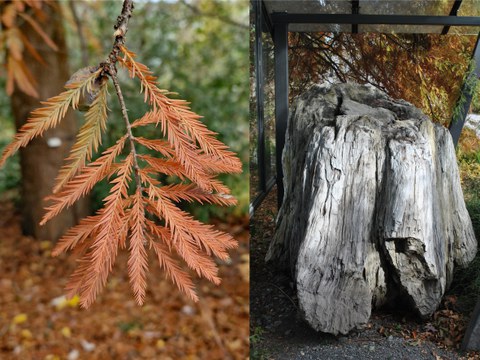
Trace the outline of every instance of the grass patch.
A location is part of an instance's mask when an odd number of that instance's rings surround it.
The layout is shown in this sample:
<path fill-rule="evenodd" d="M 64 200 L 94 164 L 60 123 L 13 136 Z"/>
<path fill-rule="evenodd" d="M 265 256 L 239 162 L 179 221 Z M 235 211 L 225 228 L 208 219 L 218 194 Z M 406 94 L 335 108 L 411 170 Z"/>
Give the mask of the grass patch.
<path fill-rule="evenodd" d="M 260 345 L 263 341 L 263 336 L 264 330 L 260 327 L 255 327 L 251 333 L 250 338 L 249 336 L 250 342 L 250 359 L 255 360 L 266 360 L 270 358 L 268 351 L 262 348 Z"/>

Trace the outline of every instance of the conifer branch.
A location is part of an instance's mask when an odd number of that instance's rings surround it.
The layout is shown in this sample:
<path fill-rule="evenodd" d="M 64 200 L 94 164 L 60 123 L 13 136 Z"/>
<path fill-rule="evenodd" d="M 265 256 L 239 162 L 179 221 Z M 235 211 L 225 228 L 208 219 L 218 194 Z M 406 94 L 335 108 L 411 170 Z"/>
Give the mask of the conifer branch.
<path fill-rule="evenodd" d="M 98 66 L 83 68 L 76 72 L 65 86 L 67 90 L 43 103 L 43 107 L 34 111 L 26 124 L 6 148 L 0 162 L 0 167 L 10 155 L 46 130 L 58 124 L 70 107 L 85 111 L 85 122 L 80 129 L 67 161 L 57 177 L 54 194 L 47 198 L 49 203 L 42 221 L 42 225 L 91 191 L 99 181 L 108 178 L 111 186 L 109 194 L 104 200 L 104 207 L 69 230 L 58 242 L 51 255 L 56 256 L 70 249 L 80 255 L 79 265 L 71 276 L 67 286 L 68 296 L 80 295 L 82 307 L 89 307 L 106 283 L 117 256 L 118 250 L 126 249 L 129 253 L 128 274 L 136 302 L 140 305 L 145 302 L 148 265 L 148 251 L 153 249 L 164 272 L 176 286 L 192 300 L 199 301 L 192 278 L 171 255 L 176 254 L 192 270 L 215 284 L 219 284 L 218 270 L 213 255 L 223 260 L 229 258 L 228 251 L 238 245 L 231 236 L 197 220 L 177 205 L 182 202 L 195 202 L 229 206 L 236 205 L 236 199 L 229 195 L 230 190 L 216 178 L 219 173 L 237 173 L 241 171 L 241 161 L 200 121 L 201 117 L 189 109 L 187 101 L 167 98 L 168 92 L 159 88 L 151 71 L 144 65 L 135 60 L 135 54 L 125 48 L 125 37 L 133 8 L 133 0 L 125 0 L 115 27 L 115 40 L 107 59 Z M 116 65 L 118 61 L 140 80 L 140 87 L 150 108 L 140 119 L 130 123 L 127 107 L 118 78 Z M 97 158 L 92 160 L 100 145 L 102 135 L 106 130 L 108 113 L 107 98 L 107 78 L 112 79 L 125 125 L 125 134 Z M 159 126 L 165 139 L 149 139 L 134 136 L 133 128 L 150 125 Z M 174 176 L 176 182 L 166 185 L 157 180 L 158 175 Z M 125 158 L 124 146 L 128 141 L 130 148 Z M 150 149 L 149 155 L 140 153 L 143 148 Z M 135 184 L 135 192 L 130 188 Z"/>
<path fill-rule="evenodd" d="M 78 174 L 66 184 L 61 191 L 45 199 L 54 203 L 46 207 L 47 212 L 39 225 L 43 225 L 49 220 L 58 215 L 63 209 L 72 205 L 80 198 L 90 192 L 97 183 L 109 175 L 114 164 L 115 158 L 122 152 L 126 139 L 126 135 L 119 139 L 115 145 L 104 151 L 101 157 L 86 166 L 81 173 Z"/>
<path fill-rule="evenodd" d="M 120 52 L 120 48 L 125 42 L 125 37 L 128 30 L 128 25 L 130 17 L 131 18 L 134 7 L 133 0 L 124 0 L 121 13 L 117 18 L 117 22 L 114 26 L 115 32 L 114 34 L 115 38 L 113 46 L 111 51 L 105 64 L 106 66 L 105 70 L 108 74 L 108 65 L 115 65 L 117 61 L 118 56 Z"/>
<path fill-rule="evenodd" d="M 138 157 L 137 152 L 135 146 L 135 139 L 132 133 L 131 126 L 128 116 L 127 109 L 124 100 L 120 85 L 119 85 L 117 76 L 116 69 L 110 69 L 110 75 L 114 84 L 115 90 L 120 103 L 123 120 L 124 120 L 131 149 L 131 153 L 133 157 L 134 174 L 136 185 L 138 190 L 141 191 L 141 184 L 139 174 L 139 170 Z"/>
<path fill-rule="evenodd" d="M 93 153 L 96 152 L 101 144 L 101 135 L 106 130 L 107 112 L 107 99 L 108 91 L 106 82 L 102 80 L 98 94 L 88 110 L 85 114 L 85 123 L 80 129 L 78 134 L 76 143 L 71 148 L 70 155 L 66 160 L 70 162 L 63 166 L 58 175 L 56 181 L 56 185 L 54 186 L 53 193 L 57 192 L 78 172 L 85 166 L 86 161 L 90 159 Z"/>
<path fill-rule="evenodd" d="M 114 25 L 115 33 L 114 32 L 115 40 L 112 49 L 108 57 L 108 60 L 103 64 L 104 72 L 109 75 L 112 79 L 118 99 L 120 104 L 122 116 L 125 124 L 133 158 L 134 175 L 137 189 L 141 189 L 141 184 L 139 176 L 139 171 L 138 158 L 135 146 L 134 137 L 132 133 L 131 126 L 128 116 L 127 110 L 117 75 L 116 63 L 122 46 L 125 42 L 125 37 L 128 30 L 128 23 L 134 7 L 133 0 L 124 0 L 121 14 L 117 19 L 117 23 Z"/>
<path fill-rule="evenodd" d="M 98 70 L 88 76 L 65 86 L 67 90 L 58 95 L 48 99 L 47 101 L 40 103 L 44 106 L 33 111 L 25 124 L 18 131 L 14 139 L 4 150 L 0 162 L 0 167 L 2 167 L 8 158 L 14 154 L 19 148 L 24 147 L 34 138 L 40 136 L 47 130 L 57 125 L 65 116 L 70 107 L 76 109 L 78 105 L 81 96 L 86 93 L 91 92 L 95 81 L 102 71 Z"/>

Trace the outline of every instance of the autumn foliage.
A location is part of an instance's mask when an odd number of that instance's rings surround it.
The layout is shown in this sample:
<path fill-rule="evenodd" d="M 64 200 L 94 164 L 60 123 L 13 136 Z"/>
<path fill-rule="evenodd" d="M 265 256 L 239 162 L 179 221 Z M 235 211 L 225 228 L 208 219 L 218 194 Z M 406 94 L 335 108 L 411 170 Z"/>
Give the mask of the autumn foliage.
<path fill-rule="evenodd" d="M 167 275 L 189 299 L 198 300 L 190 274 L 183 269 L 177 258 L 181 258 L 194 272 L 216 284 L 220 282 L 213 256 L 224 260 L 228 258 L 228 250 L 236 246 L 235 240 L 228 234 L 215 230 L 212 226 L 199 222 L 178 206 L 180 202 L 197 202 L 227 206 L 237 204 L 228 188 L 216 179 L 219 173 L 241 173 L 241 161 L 200 121 L 201 117 L 190 110 L 186 101 L 168 98 L 169 93 L 159 88 L 156 79 L 146 66 L 136 61 L 135 54 L 122 45 L 117 60 L 129 73 L 132 78 L 138 79 L 145 102 L 151 107 L 144 116 L 127 125 L 126 134 L 94 160 L 94 156 L 101 144 L 102 134 L 107 129 L 109 76 L 101 66 L 84 69 L 66 84 L 64 92 L 43 102 L 42 107 L 32 112 L 28 121 L 19 131 L 11 144 L 6 147 L 0 160 L 0 167 L 16 151 L 60 122 L 69 108 L 77 109 L 88 96 L 94 98 L 84 115 L 84 121 L 70 154 L 57 177 L 54 192 L 47 200 L 46 212 L 42 225 L 89 193 L 100 180 L 108 179 L 111 185 L 110 193 L 104 200 L 104 207 L 69 230 L 59 241 L 53 251 L 55 256 L 72 249 L 79 255 L 79 263 L 67 286 L 69 296 L 80 295 L 82 307 L 89 307 L 106 283 L 119 250 L 129 250 L 128 272 L 132 289 L 138 304 L 144 303 L 146 291 L 146 276 L 148 269 L 148 253 L 153 252 Z M 132 131 L 143 126 L 160 127 L 164 139 L 150 139 L 134 136 Z M 163 184 L 159 179 L 160 173 L 175 177 L 178 181 L 173 184 Z"/>
<path fill-rule="evenodd" d="M 32 0 L 18 0 L 10 1 L 0 2 L 0 23 L 2 30 L 0 37 L 0 50 L 4 47 L 8 49 L 5 60 L 7 76 L 6 88 L 7 94 L 11 95 L 15 85 L 23 92 L 33 97 L 38 98 L 38 93 L 36 87 L 36 81 L 28 67 L 25 65 L 23 52 L 26 51 L 41 64 L 45 64 L 44 60 L 35 47 L 25 35 L 21 32 L 19 23 L 24 22 L 28 23 L 42 39 L 46 45 L 53 51 L 58 51 L 57 46 L 42 29 L 42 23 L 49 20 L 43 11 L 44 1 Z M 26 9 L 31 9 L 32 15 L 28 14 Z M 48 6 L 55 6 L 53 3 Z"/>
<path fill-rule="evenodd" d="M 448 125 L 452 117 L 452 112 L 458 99 L 461 86 L 468 68 L 475 39 L 473 36 L 426 34 L 390 34 L 368 33 L 355 34 L 343 33 L 291 33 L 289 37 L 290 57 L 290 76 L 292 83 L 290 95 L 294 97 L 301 93 L 311 84 L 327 80 L 343 82 L 350 81 L 361 83 L 369 83 L 385 91 L 392 97 L 407 100 L 424 111 L 434 121 Z"/>

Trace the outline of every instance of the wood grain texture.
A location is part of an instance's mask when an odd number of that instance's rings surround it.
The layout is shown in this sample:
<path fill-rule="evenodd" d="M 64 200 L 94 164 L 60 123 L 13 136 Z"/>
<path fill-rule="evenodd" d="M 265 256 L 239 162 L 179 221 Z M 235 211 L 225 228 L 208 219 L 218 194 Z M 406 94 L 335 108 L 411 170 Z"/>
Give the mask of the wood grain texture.
<path fill-rule="evenodd" d="M 289 120 L 286 145 L 283 155 L 285 198 L 278 217 L 276 234 L 266 258 L 291 271 L 296 281 L 299 303 L 306 320 L 317 330 L 334 334 L 345 333 L 368 322 L 372 308 L 400 300 L 406 301 L 422 316 L 429 316 L 437 307 L 451 281 L 454 265 L 465 266 L 474 258 L 477 244 L 463 198 L 453 144 L 447 129 L 433 123 L 417 109 L 408 103 L 391 99 L 384 93 L 370 86 L 351 84 L 325 85 L 314 86 L 297 100 Z"/>

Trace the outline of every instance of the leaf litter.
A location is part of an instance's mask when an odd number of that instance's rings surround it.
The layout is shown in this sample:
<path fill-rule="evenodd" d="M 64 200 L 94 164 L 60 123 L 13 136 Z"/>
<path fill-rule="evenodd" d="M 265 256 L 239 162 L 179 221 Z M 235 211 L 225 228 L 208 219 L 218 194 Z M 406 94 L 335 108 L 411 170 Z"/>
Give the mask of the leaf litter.
<path fill-rule="evenodd" d="M 215 222 L 216 227 L 233 235 L 239 243 L 239 249 L 231 253 L 232 261 L 218 261 L 222 283 L 219 287 L 203 279 L 196 282 L 201 298 L 200 303 L 194 303 L 175 289 L 159 266 L 153 266 L 147 280 L 150 286 L 144 307 L 138 307 L 130 296 L 127 265 L 127 254 L 120 253 L 111 278 L 107 285 L 109 291 L 102 292 L 97 302 L 88 310 L 80 309 L 78 296 L 69 299 L 64 296 L 64 289 L 69 274 L 75 266 L 75 260 L 64 255 L 57 258 L 51 258 L 52 244 L 21 235 L 20 218 L 11 203 L 0 203 L 0 210 L 4 216 L 0 224 L 0 266 L 2 273 L 0 280 L 0 359 L 8 359 L 106 359 L 246 359 L 248 355 L 249 287 L 245 267 L 248 260 L 248 219 L 231 218 L 227 223 Z"/>

